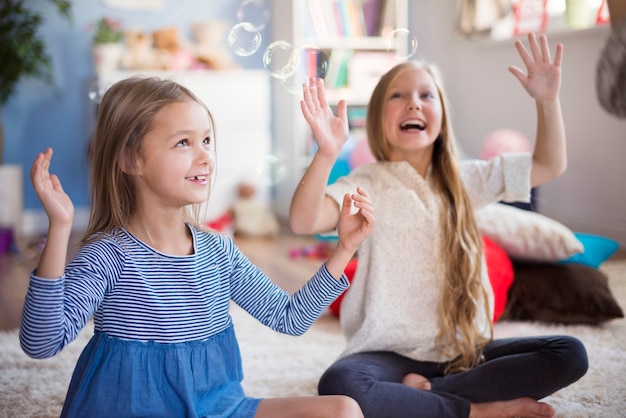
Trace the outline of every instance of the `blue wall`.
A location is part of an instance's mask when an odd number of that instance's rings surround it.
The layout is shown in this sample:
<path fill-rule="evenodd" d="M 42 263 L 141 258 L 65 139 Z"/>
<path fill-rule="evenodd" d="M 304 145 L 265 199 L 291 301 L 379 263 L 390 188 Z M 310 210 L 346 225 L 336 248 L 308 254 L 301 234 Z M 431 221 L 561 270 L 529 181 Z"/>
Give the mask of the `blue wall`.
<path fill-rule="evenodd" d="M 91 36 L 86 27 L 104 15 L 120 19 L 125 27 L 139 27 L 147 31 L 170 26 L 178 27 L 182 36 L 188 36 L 187 29 L 192 22 L 211 20 L 223 20 L 234 24 L 238 23 L 236 14 L 241 0 L 189 0 L 181 1 L 165 0 L 163 10 L 143 12 L 104 7 L 102 0 L 74 0 L 72 6 L 73 22 L 69 23 L 59 16 L 51 2 L 39 0 L 26 0 L 26 4 L 36 10 L 40 10 L 45 19 L 40 32 L 46 40 L 47 51 L 53 62 L 54 79 L 51 85 L 39 80 L 31 79 L 22 81 L 15 94 L 2 109 L 2 119 L 5 137 L 5 163 L 23 164 L 24 170 L 24 206 L 25 210 L 42 208 L 28 178 L 30 167 L 37 153 L 50 146 L 55 151 L 51 171 L 59 176 L 65 190 L 72 199 L 76 208 L 89 206 L 87 147 L 95 122 L 95 106 L 88 98 L 89 85 L 94 79 L 95 73 L 91 59 Z M 236 62 L 244 68 L 263 68 L 261 57 L 268 42 L 269 27 L 262 31 L 263 43 L 256 53 L 248 57 L 233 56 Z"/>

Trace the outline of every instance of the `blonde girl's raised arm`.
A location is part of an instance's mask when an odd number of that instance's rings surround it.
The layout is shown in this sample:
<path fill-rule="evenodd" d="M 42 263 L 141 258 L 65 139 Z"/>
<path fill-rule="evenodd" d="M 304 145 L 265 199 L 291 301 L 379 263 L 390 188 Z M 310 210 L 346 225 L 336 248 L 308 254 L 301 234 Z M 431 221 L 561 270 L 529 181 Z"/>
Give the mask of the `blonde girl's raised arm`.
<path fill-rule="evenodd" d="M 531 183 L 533 187 L 543 184 L 561 175 L 565 170 L 567 165 L 565 132 L 559 97 L 561 81 L 561 67 L 563 52 L 563 44 L 556 44 L 555 60 L 551 59 L 548 42 L 545 35 L 540 35 L 538 44 L 534 34 L 530 33 L 528 38 L 530 54 L 519 40 L 515 43 L 516 47 L 526 67 L 526 74 L 516 67 L 510 67 L 509 71 L 517 78 L 528 93 L 535 100 L 537 112 L 537 129 L 533 157 L 533 165 L 531 173 Z"/>
<path fill-rule="evenodd" d="M 317 153 L 303 176 L 294 193 L 290 207 L 290 227 L 295 234 L 311 234 L 330 231 L 338 225 L 340 210 L 338 204 L 331 198 L 325 194 L 327 180 L 335 160 Z"/>
<path fill-rule="evenodd" d="M 330 231 L 336 227 L 339 220 L 339 206 L 330 198 L 324 194 L 331 170 L 348 137 L 347 103 L 343 100 L 338 103 L 336 116 L 326 100 L 323 79 L 312 79 L 303 85 L 303 99 L 301 103 L 301 109 L 304 117 L 311 129 L 318 148 L 310 165 L 303 176 L 293 195 L 290 210 L 290 226 L 295 233 L 306 234 Z"/>

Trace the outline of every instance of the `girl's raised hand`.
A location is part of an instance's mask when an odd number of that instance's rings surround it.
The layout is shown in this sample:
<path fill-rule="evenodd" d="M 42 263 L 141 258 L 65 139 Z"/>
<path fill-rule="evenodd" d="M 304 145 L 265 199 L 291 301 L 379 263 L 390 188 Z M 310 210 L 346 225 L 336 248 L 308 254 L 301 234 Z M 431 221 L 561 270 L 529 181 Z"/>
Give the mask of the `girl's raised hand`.
<path fill-rule="evenodd" d="M 551 60 L 550 51 L 546 35 L 540 35 L 538 43 L 534 34 L 530 33 L 528 36 L 529 45 L 532 55 L 528 52 L 520 40 L 516 41 L 515 45 L 526 67 L 527 73 L 526 75 L 518 68 L 514 66 L 509 67 L 509 71 L 517 78 L 532 98 L 536 100 L 554 100 L 558 98 L 561 81 L 561 66 L 563 51 L 563 44 L 556 44 L 556 51 L 554 61 Z"/>
<path fill-rule="evenodd" d="M 347 107 L 346 103 L 343 99 L 338 103 L 337 116 L 334 115 L 326 99 L 323 81 L 320 77 L 316 79 L 311 79 L 306 83 L 303 84 L 303 95 L 304 99 L 300 102 L 303 115 L 313 131 L 314 136 L 320 152 L 324 154 L 336 157 L 339 153 L 342 147 L 348 138 L 348 130 Z"/>
<path fill-rule="evenodd" d="M 371 232 L 375 224 L 374 209 L 370 196 L 361 188 L 358 186 L 355 194 L 345 194 L 339 221 L 337 227 L 339 245 L 350 251 L 355 251 L 362 242 Z"/>
<path fill-rule="evenodd" d="M 50 164 L 53 152 L 50 147 L 43 153 L 39 153 L 36 158 L 31 168 L 30 175 L 31 181 L 36 193 L 42 204 L 51 224 L 71 224 L 74 212 L 74 207 L 69 196 L 65 193 L 57 176 L 49 173 Z"/>

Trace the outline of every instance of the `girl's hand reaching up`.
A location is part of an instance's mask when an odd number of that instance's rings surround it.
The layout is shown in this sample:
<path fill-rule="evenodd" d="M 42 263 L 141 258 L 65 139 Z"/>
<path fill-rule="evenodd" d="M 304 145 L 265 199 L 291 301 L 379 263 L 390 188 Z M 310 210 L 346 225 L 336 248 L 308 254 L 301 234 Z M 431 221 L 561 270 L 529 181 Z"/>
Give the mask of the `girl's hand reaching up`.
<path fill-rule="evenodd" d="M 554 100 L 558 98 L 561 81 L 561 65 L 563 53 L 563 45 L 559 43 L 556 47 L 556 53 L 554 62 L 551 61 L 550 51 L 547 39 L 544 34 L 539 37 L 540 45 L 538 44 L 534 33 L 528 34 L 528 40 L 532 56 L 528 52 L 520 40 L 516 41 L 515 45 L 527 69 L 527 75 L 523 73 L 520 69 L 514 66 L 509 67 L 509 71 L 517 78 L 532 98 L 539 101 L 548 100 Z"/>
<path fill-rule="evenodd" d="M 374 209 L 370 196 L 359 186 L 355 194 L 345 194 L 339 220 L 337 227 L 338 235 L 338 243 L 336 248 L 327 261 L 327 268 L 334 277 L 339 277 L 363 240 L 370 234 L 375 224 Z"/>
<path fill-rule="evenodd" d="M 48 217 L 51 225 L 71 225 L 73 219 L 74 207 L 69 196 L 65 193 L 57 176 L 49 173 L 50 164 L 53 152 L 50 147 L 43 153 L 39 153 L 36 158 L 32 166 L 30 173 L 30 178 L 36 193 L 41 202 Z"/>
<path fill-rule="evenodd" d="M 343 99 L 338 103 L 337 116 L 334 115 L 331 108 L 326 100 L 323 81 L 320 77 L 316 79 L 310 79 L 308 83 L 304 83 L 303 88 L 303 93 L 304 99 L 300 102 L 303 115 L 312 130 L 320 152 L 325 155 L 336 157 L 347 140 L 349 131 L 348 130 L 347 107 L 346 103 Z"/>

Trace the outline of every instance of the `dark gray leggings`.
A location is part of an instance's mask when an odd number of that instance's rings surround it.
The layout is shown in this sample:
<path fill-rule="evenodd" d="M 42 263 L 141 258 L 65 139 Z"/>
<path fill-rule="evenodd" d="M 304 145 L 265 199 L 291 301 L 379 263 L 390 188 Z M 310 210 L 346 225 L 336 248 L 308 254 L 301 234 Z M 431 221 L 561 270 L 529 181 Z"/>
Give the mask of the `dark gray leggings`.
<path fill-rule="evenodd" d="M 539 400 L 580 379 L 588 370 L 588 362 L 585 348 L 579 340 L 568 336 L 542 336 L 538 337 L 499 339 L 490 343 L 484 350 L 485 361 L 473 369 L 454 374 L 444 375 L 445 363 L 415 361 L 392 352 L 369 352 L 353 354 L 337 360 L 321 377 L 318 388 L 320 395 L 340 394 L 350 396 L 358 402 L 366 418 L 469 417 L 470 402 L 477 403 L 508 400 L 524 397 L 529 397 Z M 427 377 L 433 386 L 430 391 L 414 389 L 401 383 L 404 376 L 409 373 L 416 373 Z"/>

